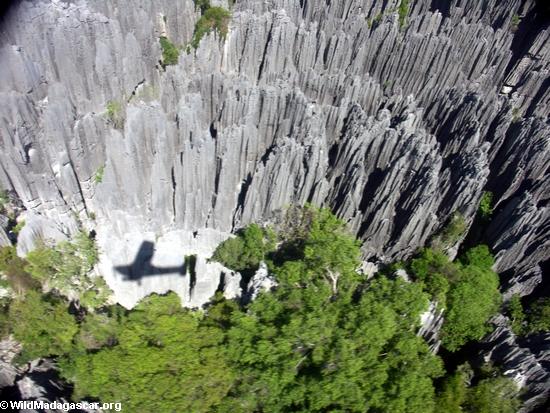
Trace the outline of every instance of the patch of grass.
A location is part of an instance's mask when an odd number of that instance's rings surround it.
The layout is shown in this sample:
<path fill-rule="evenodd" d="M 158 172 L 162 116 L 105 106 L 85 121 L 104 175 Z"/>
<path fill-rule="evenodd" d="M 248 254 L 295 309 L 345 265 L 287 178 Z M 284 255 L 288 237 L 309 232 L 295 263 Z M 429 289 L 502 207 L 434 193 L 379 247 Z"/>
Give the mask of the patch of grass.
<path fill-rule="evenodd" d="M 228 25 L 231 15 L 229 11 L 221 7 L 209 7 L 204 13 L 195 25 L 195 29 L 191 45 L 194 49 L 198 48 L 200 41 L 204 35 L 208 34 L 213 30 L 217 31 L 221 38 L 225 39 L 228 29 Z"/>
<path fill-rule="evenodd" d="M 516 107 L 512 108 L 512 123 L 517 123 L 521 118 L 520 113 L 520 109 Z"/>
<path fill-rule="evenodd" d="M 109 101 L 106 107 L 107 111 L 107 115 L 111 120 L 117 116 L 119 114 L 121 110 L 121 106 L 119 102 L 115 101 Z"/>
<path fill-rule="evenodd" d="M 97 170 L 94 176 L 94 182 L 97 184 L 101 183 L 103 180 L 105 166 L 103 165 L 97 169 Z"/>
<path fill-rule="evenodd" d="M 107 102 L 106 109 L 107 113 L 107 117 L 113 124 L 115 128 L 120 129 L 124 126 L 124 120 L 122 114 L 122 106 L 119 101 L 111 100 Z"/>
<path fill-rule="evenodd" d="M 174 65 L 178 63 L 179 55 L 179 50 L 168 38 L 163 36 L 159 39 L 162 51 L 162 60 L 164 65 Z"/>
<path fill-rule="evenodd" d="M 0 190 L 0 212 L 3 212 L 6 206 L 9 202 L 9 196 L 7 191 L 5 190 Z"/>
<path fill-rule="evenodd" d="M 521 21 L 521 19 L 518 14 L 514 14 L 511 19 L 511 27 L 513 31 L 516 31 L 518 28 Z"/>
<path fill-rule="evenodd" d="M 399 24 L 400 28 L 401 28 L 405 27 L 406 23 L 406 19 L 409 11 L 409 0 L 401 0 L 401 1 L 398 7 Z"/>

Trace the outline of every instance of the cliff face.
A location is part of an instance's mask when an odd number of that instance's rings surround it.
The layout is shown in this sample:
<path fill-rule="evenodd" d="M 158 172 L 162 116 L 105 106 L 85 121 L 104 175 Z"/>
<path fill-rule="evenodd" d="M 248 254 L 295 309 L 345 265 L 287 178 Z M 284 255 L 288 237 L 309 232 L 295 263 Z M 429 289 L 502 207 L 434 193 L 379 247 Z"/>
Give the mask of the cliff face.
<path fill-rule="evenodd" d="M 542 280 L 541 266 L 550 256 L 549 172 L 550 52 L 548 14 L 532 0 L 412 1 L 403 25 L 395 11 L 399 0 L 289 1 L 238 1 L 233 7 L 229 33 L 224 41 L 214 33 L 204 37 L 197 50 L 181 54 L 178 65 L 162 67 L 159 37 L 165 34 L 175 45 L 188 45 L 199 15 L 192 1 L 53 1 L 14 2 L 2 19 L 0 47 L 0 185 L 15 192 L 27 209 L 27 223 L 20 236 L 20 253 L 30 249 L 37 235 L 60 238 L 76 229 L 78 221 L 95 230 L 104 254 L 100 268 L 121 302 L 129 307 L 150 291 L 178 290 L 188 305 L 200 305 L 219 285 L 220 269 L 205 261 L 213 249 L 229 232 L 252 221 L 267 220 L 272 212 L 289 204 L 309 202 L 331 207 L 363 238 L 365 259 L 401 259 L 422 245 L 458 211 L 471 223 L 483 190 L 493 191 L 497 209 L 483 236 L 497 254 L 497 270 L 503 274 L 507 292 L 530 293 Z M 153 274 L 140 280 L 126 279 L 112 267 L 130 263 L 144 240 L 158 245 L 151 259 L 156 266 L 180 265 L 184 255 L 196 254 L 205 284 L 199 294 L 189 276 Z M 117 110 L 109 115 L 109 101 Z"/>

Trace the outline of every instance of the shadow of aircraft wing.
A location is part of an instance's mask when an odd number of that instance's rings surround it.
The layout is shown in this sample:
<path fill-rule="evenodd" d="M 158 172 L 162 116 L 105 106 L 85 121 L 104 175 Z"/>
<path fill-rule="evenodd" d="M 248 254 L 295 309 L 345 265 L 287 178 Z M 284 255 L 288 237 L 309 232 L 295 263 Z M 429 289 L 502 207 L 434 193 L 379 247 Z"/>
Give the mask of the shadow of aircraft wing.
<path fill-rule="evenodd" d="M 181 266 L 167 267 L 156 267 L 151 264 L 155 249 L 153 243 L 149 241 L 143 241 L 132 263 L 125 266 L 115 266 L 114 269 L 119 273 L 123 275 L 125 280 L 141 280 L 144 276 L 159 275 L 173 273 L 178 273 L 181 275 L 185 275 L 186 271 L 185 260 Z"/>

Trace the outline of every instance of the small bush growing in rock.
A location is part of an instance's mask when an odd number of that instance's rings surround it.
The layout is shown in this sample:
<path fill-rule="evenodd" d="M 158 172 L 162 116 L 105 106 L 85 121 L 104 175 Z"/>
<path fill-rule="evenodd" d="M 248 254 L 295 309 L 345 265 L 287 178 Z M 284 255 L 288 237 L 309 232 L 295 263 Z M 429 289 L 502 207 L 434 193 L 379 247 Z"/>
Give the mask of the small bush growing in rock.
<path fill-rule="evenodd" d="M 228 25 L 231 15 L 229 11 L 221 7 L 209 7 L 197 22 L 195 26 L 195 30 L 191 44 L 194 49 L 198 48 L 201 39 L 205 35 L 213 30 L 217 31 L 221 38 L 225 39 L 228 29 Z"/>
<path fill-rule="evenodd" d="M 164 65 L 174 65 L 178 63 L 179 55 L 179 51 L 177 47 L 165 37 L 161 37 L 159 39 L 162 51 L 162 59 Z"/>
<path fill-rule="evenodd" d="M 104 169 L 104 164 L 97 169 L 97 170 L 94 176 L 94 182 L 97 184 L 101 183 L 103 181 Z"/>
<path fill-rule="evenodd" d="M 450 221 L 434 239 L 432 242 L 432 247 L 438 249 L 444 250 L 451 247 L 456 244 L 463 235 L 464 235 L 468 228 L 466 221 L 461 213 L 455 212 L 451 217 Z"/>
<path fill-rule="evenodd" d="M 482 218 L 487 219 L 491 216 L 493 208 L 493 196 L 492 192 L 487 191 L 483 193 L 478 210 L 479 214 Z"/>
<path fill-rule="evenodd" d="M 534 302 L 529 310 L 528 317 L 527 330 L 529 333 L 533 333 L 543 331 L 550 331 L 550 297 L 543 297 Z"/>
<path fill-rule="evenodd" d="M 122 113 L 122 108 L 121 104 L 117 101 L 112 100 L 107 102 L 106 110 L 107 112 L 107 117 L 113 124 L 115 128 L 120 129 L 124 126 L 124 119 Z"/>
<path fill-rule="evenodd" d="M 401 0 L 398 9 L 399 23 L 399 25 L 402 29 L 406 24 L 406 18 L 408 14 L 409 10 L 409 0 Z"/>
<path fill-rule="evenodd" d="M 6 206 L 9 202 L 9 196 L 6 190 L 0 190 L 0 212 L 3 212 Z"/>

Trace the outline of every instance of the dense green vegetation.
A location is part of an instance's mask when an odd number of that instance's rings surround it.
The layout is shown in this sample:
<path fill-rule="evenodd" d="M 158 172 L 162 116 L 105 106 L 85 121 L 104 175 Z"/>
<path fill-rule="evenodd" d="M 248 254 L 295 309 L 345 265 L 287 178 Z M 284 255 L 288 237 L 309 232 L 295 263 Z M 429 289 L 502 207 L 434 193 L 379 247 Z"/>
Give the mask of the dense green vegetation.
<path fill-rule="evenodd" d="M 11 331 L 16 340 L 24 343 L 23 350 L 19 357 L 19 361 L 26 361 L 45 356 L 61 355 L 71 350 L 72 346 L 72 340 L 78 329 L 75 319 L 68 313 L 66 302 L 54 296 L 43 296 L 36 290 L 27 290 L 24 296 L 19 296 L 9 305 L 9 316 Z"/>
<path fill-rule="evenodd" d="M 221 7 L 207 7 L 200 18 L 196 23 L 192 41 L 191 42 L 191 46 L 196 49 L 199 45 L 200 41 L 204 35 L 214 30 L 218 33 L 221 39 L 225 39 L 228 29 L 228 25 L 231 15 L 229 11 Z M 201 11 L 203 7 L 201 3 Z"/>
<path fill-rule="evenodd" d="M 5 279 L 0 279 L 0 284 L 4 287 L 11 287 L 15 295 L 23 295 L 26 290 L 33 289 L 37 289 L 40 287 L 40 283 L 31 276 L 25 269 L 27 262 L 23 259 L 17 256 L 15 246 L 8 246 L 6 247 L 0 247 L 0 271 L 3 275 Z"/>
<path fill-rule="evenodd" d="M 488 319 L 497 312 L 500 304 L 500 298 L 498 276 L 492 269 L 493 261 L 491 254 L 486 246 L 479 246 L 470 250 L 459 260 L 452 263 L 445 254 L 436 250 L 426 249 L 416 258 L 412 260 L 409 268 L 416 278 L 446 312 L 445 320 L 442 331 L 442 343 L 448 350 L 455 351 L 468 341 L 481 339 L 489 330 Z"/>
<path fill-rule="evenodd" d="M 102 277 L 92 277 L 88 274 L 98 260 L 98 252 L 94 242 L 85 234 L 81 232 L 70 242 L 63 242 L 53 247 L 42 245 L 27 254 L 26 259 L 28 263 L 24 268 L 32 277 L 44 285 L 47 290 L 55 290 L 58 294 L 75 299 L 79 305 L 92 309 L 104 304 L 110 293 Z"/>
<path fill-rule="evenodd" d="M 61 363 L 63 374 L 76 383 L 75 397 L 92 396 L 105 400 L 120 400 L 128 411 L 151 412 L 202 412 L 219 403 L 229 389 L 233 380 L 233 371 L 227 366 L 221 344 L 225 338 L 223 332 L 215 328 L 201 325 L 200 318 L 195 314 L 182 308 L 178 297 L 173 293 L 162 297 L 154 295 L 142 301 L 132 312 L 122 316 L 117 322 L 116 328 L 111 333 L 117 338 L 109 338 L 109 326 L 93 339 L 95 349 L 101 343 L 108 344 L 96 352 L 76 351 L 64 358 Z M 97 330 L 91 330 L 97 335 Z"/>
<path fill-rule="evenodd" d="M 448 302 L 449 308 L 445 317 L 445 321 L 442 331 L 442 342 L 445 347 L 452 351 L 456 350 L 468 341 L 481 339 L 491 328 L 487 323 L 488 319 L 498 311 L 501 300 L 500 294 L 498 289 L 499 283 L 497 274 L 492 270 L 493 260 L 486 246 L 480 246 L 468 251 L 460 264 L 461 270 L 459 280 L 451 286 L 448 296 Z"/>
<path fill-rule="evenodd" d="M 524 308 L 520 298 L 518 295 L 514 295 L 508 302 L 506 308 L 507 314 L 511 321 L 511 327 L 515 334 L 519 335 L 523 335 L 546 331 L 550 331 L 550 298 L 546 297 L 542 297 L 534 301 L 526 311 Z"/>
<path fill-rule="evenodd" d="M 260 228 L 257 224 L 252 224 L 242 230 L 237 237 L 229 239 L 220 244 L 213 255 L 212 260 L 217 261 L 223 264 L 227 267 L 238 271 L 249 270 L 256 270 L 261 260 L 265 260 L 266 254 L 275 248 L 274 241 L 274 236 L 269 230 Z"/>
<path fill-rule="evenodd" d="M 162 63 L 165 65 L 174 65 L 178 63 L 179 55 L 179 51 L 177 47 L 166 37 L 162 36 L 159 40 L 161 46 L 162 52 Z"/>
<path fill-rule="evenodd" d="M 89 274 L 98 259 L 98 252 L 94 241 L 80 231 L 71 242 L 66 241 L 53 246 L 48 246 L 43 243 L 27 254 L 25 259 L 17 256 L 15 246 L 4 247 L 0 248 L 0 271 L 3 275 L 1 282 L 5 287 L 9 286 L 15 295 L 25 296 L 28 290 L 42 290 L 50 292 L 57 296 L 61 296 L 72 299 L 78 306 L 82 306 L 92 310 L 105 304 L 110 292 L 103 279 Z"/>
<path fill-rule="evenodd" d="M 515 390 L 508 380 L 496 374 L 467 379 L 455 372 L 446 376 L 441 358 L 430 351 L 426 342 L 417 335 L 421 314 L 427 309 L 430 297 L 439 297 L 449 316 L 444 328 L 444 344 L 452 350 L 468 340 L 478 338 L 495 301 L 491 258 L 487 247 L 474 248 L 452 263 L 439 251 L 426 250 L 406 266 L 418 282 L 410 282 L 383 272 L 368 280 L 356 270 L 360 264 L 359 243 L 330 211 L 307 208 L 291 208 L 276 230 L 253 224 L 220 245 L 212 257 L 233 269 L 253 270 L 264 260 L 278 284 L 273 291 L 260 293 L 256 300 L 245 306 L 217 294 L 202 312 L 182 308 L 177 294 L 150 295 L 131 311 L 99 301 L 86 307 L 79 286 L 98 256 L 93 241 L 81 234 L 70 242 L 51 247 L 42 246 L 28 255 L 22 280 L 30 280 L 32 285 L 20 287 L 23 294 L 12 299 L 0 319 L 2 333 L 11 332 L 24 344 L 20 361 L 42 356 L 56 356 L 63 376 L 74 384 L 74 399 L 91 398 L 122 401 L 128 411 L 152 412 L 167 411 L 212 412 L 437 412 L 447 405 L 450 411 L 484 411 L 489 393 L 493 395 L 495 405 L 514 406 Z M 1 250 L 2 273 L 14 272 L 18 258 L 12 249 Z M 40 295 L 35 279 L 50 287 L 50 294 Z M 464 296 L 473 288 L 480 299 Z M 73 303 L 71 314 L 68 299 Z"/>
<path fill-rule="evenodd" d="M 535 301 L 531 306 L 528 312 L 527 317 L 527 332 L 532 333 L 542 331 L 550 331 L 550 297 L 542 297 Z"/>
<path fill-rule="evenodd" d="M 513 332 L 518 335 L 521 335 L 524 331 L 525 325 L 524 327 L 525 316 L 522 305 L 520 295 L 515 295 L 507 302 L 507 312 L 509 317 L 511 321 L 511 327 Z"/>
<path fill-rule="evenodd" d="M 456 372 L 445 377 L 440 387 L 441 389 L 436 399 L 436 403 L 438 407 L 438 411 L 448 413 L 492 413 L 496 412 L 501 413 L 513 413 L 517 412 L 519 405 L 517 396 L 518 391 L 512 380 L 500 376 L 495 369 L 481 369 L 478 373 L 475 384 L 468 386 L 468 383 L 472 380 L 474 373 L 472 369 L 467 365 L 463 365 L 458 368 Z"/>

